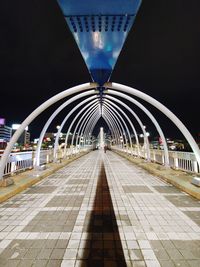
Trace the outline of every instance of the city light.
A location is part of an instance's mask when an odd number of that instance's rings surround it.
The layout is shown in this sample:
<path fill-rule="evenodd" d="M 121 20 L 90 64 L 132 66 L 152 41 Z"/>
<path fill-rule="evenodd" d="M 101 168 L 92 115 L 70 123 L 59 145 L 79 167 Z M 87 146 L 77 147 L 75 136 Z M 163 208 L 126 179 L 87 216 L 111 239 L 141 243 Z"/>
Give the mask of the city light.
<path fill-rule="evenodd" d="M 22 124 L 12 124 L 12 128 L 13 130 L 17 130 L 21 125 Z M 24 129 L 27 131 L 28 131 L 28 126 Z"/>

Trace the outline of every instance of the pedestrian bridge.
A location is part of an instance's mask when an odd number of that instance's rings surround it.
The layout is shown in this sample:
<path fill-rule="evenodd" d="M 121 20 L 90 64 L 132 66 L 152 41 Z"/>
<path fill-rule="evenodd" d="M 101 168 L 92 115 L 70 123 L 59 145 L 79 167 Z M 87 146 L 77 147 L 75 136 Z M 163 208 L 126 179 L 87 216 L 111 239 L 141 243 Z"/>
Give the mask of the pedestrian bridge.
<path fill-rule="evenodd" d="M 26 190 L 0 205 L 0 266 L 64 266 L 68 267 L 101 266 L 162 266 L 200 266 L 200 202 L 194 199 L 173 186 L 150 174 L 111 151 L 96 150 L 85 155 L 74 161 L 42 180 L 34 186 Z"/>
<path fill-rule="evenodd" d="M 143 162 L 143 166 L 153 164 L 155 170 L 164 173 L 167 181 L 169 175 L 173 184 L 180 182 L 180 188 L 199 196 L 199 189 L 188 182 L 186 172 L 196 176 L 200 171 L 200 150 L 192 135 L 182 122 L 165 106 L 149 95 L 129 86 L 110 81 L 112 71 L 141 4 L 140 0 L 116 0 L 102 1 L 94 0 L 76 1 L 57 0 L 63 15 L 74 37 L 89 71 L 92 82 L 79 85 L 67 89 L 50 98 L 38 107 L 21 123 L 1 156 L 0 165 L 0 184 L 8 187 L 0 188 L 0 200 L 5 199 L 4 195 L 11 197 L 18 189 L 21 193 L 0 204 L 0 266 L 64 266 L 68 267 L 101 266 L 109 267 L 138 266 L 156 267 L 185 266 L 200 266 L 200 204 L 198 200 L 191 197 L 158 177 L 133 164 L 118 154 Z M 11 153 L 14 146 L 26 127 L 43 112 L 54 104 L 59 104 L 43 125 L 35 152 Z M 168 150 L 165 133 L 155 117 L 145 105 L 151 105 L 164 115 L 178 128 L 190 145 L 193 153 L 172 152 Z M 68 106 L 73 107 L 65 116 L 56 135 L 52 150 L 45 151 L 41 149 L 45 134 L 55 118 Z M 112 149 L 104 153 L 102 149 L 93 151 L 93 130 L 99 127 L 98 121 L 103 119 L 111 134 L 106 144 Z M 141 109 L 155 128 L 163 144 L 163 150 L 154 150 L 150 148 L 144 121 L 138 115 L 134 107 Z M 65 141 L 63 147 L 59 147 L 59 139 L 63 126 L 67 128 Z M 39 181 L 47 166 L 47 171 L 53 166 L 58 169 Z M 82 152 L 85 155 L 64 166 L 68 158 L 72 158 Z M 40 182 L 22 192 L 22 189 L 33 184 L 33 180 Z M 142 144 L 138 138 L 138 128 L 143 138 Z M 24 173 L 21 170 L 33 169 Z"/>
<path fill-rule="evenodd" d="M 92 142 L 91 137 L 95 127 L 98 127 L 98 120 L 103 119 L 111 133 L 110 146 L 123 147 L 130 148 L 130 153 L 137 157 L 143 157 L 148 161 L 155 160 L 160 156 L 152 155 L 149 144 L 148 136 L 143 122 L 134 109 L 136 107 L 142 110 L 154 126 L 163 145 L 163 151 L 162 160 L 159 162 L 167 167 L 174 165 L 177 169 L 181 165 L 187 165 L 186 169 L 198 173 L 200 165 L 200 151 L 198 146 L 193 137 L 183 123 L 166 107 L 158 101 L 149 95 L 129 86 L 113 82 L 110 82 L 111 75 L 125 41 L 132 27 L 142 1 L 140 0 L 111 0 L 107 1 L 89 0 L 85 0 L 83 5 L 82 1 L 77 0 L 75 5 L 73 1 L 57 0 L 63 16 L 76 42 L 85 62 L 91 77 L 92 82 L 79 85 L 67 89 L 50 98 L 33 111 L 22 123 L 18 130 L 14 134 L 1 158 L 0 165 L 0 180 L 5 179 L 5 174 L 9 173 L 7 167 L 15 171 L 15 161 L 10 156 L 13 147 L 27 126 L 49 107 L 55 104 L 62 102 L 58 108 L 51 114 L 41 131 L 33 164 L 34 168 L 39 169 L 41 164 L 41 148 L 43 139 L 48 128 L 56 117 L 67 107 L 73 106 L 61 123 L 55 138 L 53 153 L 53 161 L 57 161 L 57 155 L 59 152 L 59 137 L 63 127 L 67 126 L 67 133 L 64 146 L 64 152 L 63 157 L 67 157 L 67 148 L 69 145 L 69 135 L 72 129 L 73 135 L 70 146 L 74 146 L 76 151 L 80 148 L 81 142 L 90 144 Z M 144 102 L 151 105 L 166 116 L 180 131 L 189 144 L 194 154 L 191 159 L 189 153 L 183 160 L 187 164 L 182 164 L 180 160 L 171 158 L 168 149 L 165 134 L 162 129 L 156 118 L 145 105 Z M 143 146 L 142 149 L 138 139 L 138 128 L 143 137 Z M 118 8 L 120 5 L 120 12 Z"/>

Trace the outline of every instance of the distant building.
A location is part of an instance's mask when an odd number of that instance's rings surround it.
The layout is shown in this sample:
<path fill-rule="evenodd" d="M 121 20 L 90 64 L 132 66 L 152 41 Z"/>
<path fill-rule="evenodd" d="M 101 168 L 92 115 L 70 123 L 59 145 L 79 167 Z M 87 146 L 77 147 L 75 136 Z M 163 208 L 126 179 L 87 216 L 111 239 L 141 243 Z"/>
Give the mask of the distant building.
<path fill-rule="evenodd" d="M 12 131 L 11 127 L 5 125 L 5 120 L 4 118 L 0 118 L 0 149 L 4 149 L 9 141 L 10 141 L 12 135 Z"/>
<path fill-rule="evenodd" d="M 27 127 L 19 138 L 17 142 L 18 144 L 23 146 L 29 144 L 30 144 L 30 133 L 28 131 L 28 127 Z M 18 128 L 19 128 L 20 124 L 13 124 L 12 127 L 12 136 Z"/>
<path fill-rule="evenodd" d="M 11 127 L 9 127 L 5 125 L 0 125 L 0 140 L 2 140 L 6 142 L 9 142 L 11 138 L 12 132 L 12 131 Z"/>

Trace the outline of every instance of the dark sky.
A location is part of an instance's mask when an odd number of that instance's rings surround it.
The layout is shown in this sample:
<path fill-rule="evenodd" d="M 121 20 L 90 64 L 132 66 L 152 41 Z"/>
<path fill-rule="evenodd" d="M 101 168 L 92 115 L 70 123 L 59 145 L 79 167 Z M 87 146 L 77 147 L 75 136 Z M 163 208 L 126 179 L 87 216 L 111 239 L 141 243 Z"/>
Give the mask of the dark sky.
<path fill-rule="evenodd" d="M 90 77 L 83 60 L 70 32 L 67 27 L 56 0 L 24 0 L 16 1 L 0 1 L 0 85 L 1 89 L 0 104 L 0 117 L 5 117 L 8 125 L 21 122 L 41 103 L 57 93 L 71 86 L 90 81 Z M 200 131 L 199 117 L 200 113 L 200 22 L 199 9 L 200 11 L 200 0 L 143 0 L 142 4 L 133 28 L 130 33 L 110 80 L 134 87 L 154 97 L 168 107 L 181 119 L 195 137 Z M 158 119 L 165 131 L 167 136 L 179 137 L 177 132 L 170 122 L 152 108 L 151 110 Z M 31 125 L 32 136 L 37 136 L 45 121 L 53 109 L 49 109 Z M 154 132 L 152 125 L 147 121 L 148 130 Z M 54 123 L 59 124 L 61 116 Z"/>

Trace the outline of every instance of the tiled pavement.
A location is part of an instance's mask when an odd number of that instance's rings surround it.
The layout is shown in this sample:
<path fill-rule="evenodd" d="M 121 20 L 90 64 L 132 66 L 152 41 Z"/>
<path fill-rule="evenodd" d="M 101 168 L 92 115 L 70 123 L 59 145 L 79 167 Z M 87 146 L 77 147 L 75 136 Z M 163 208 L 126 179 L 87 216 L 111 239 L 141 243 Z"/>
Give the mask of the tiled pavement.
<path fill-rule="evenodd" d="M 157 267 L 186 266 L 195 267 L 200 266 L 200 202 L 150 174 L 117 155 L 109 151 L 106 154 L 100 151 L 94 151 L 71 163 L 31 188 L 5 202 L 0 205 L 0 266 L 54 266 L 79 267 L 90 266 L 95 267 L 102 266 L 109 267 L 138 266 Z"/>

